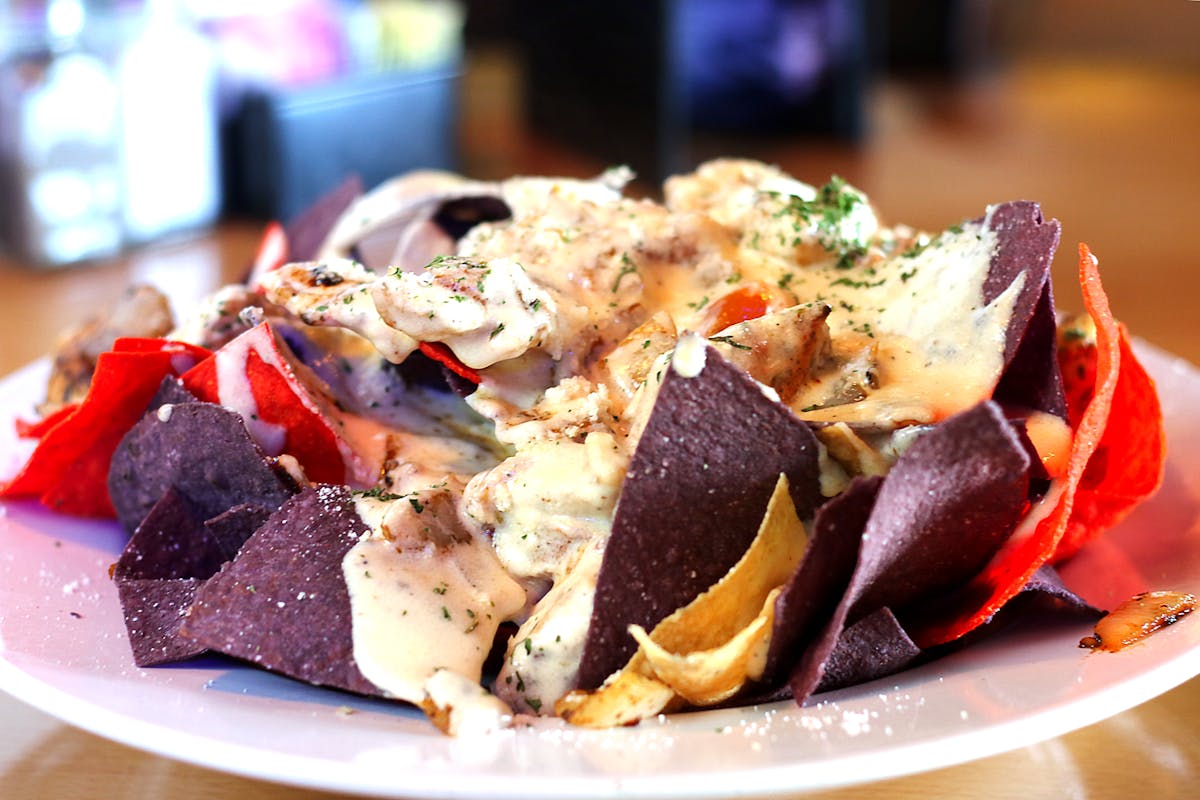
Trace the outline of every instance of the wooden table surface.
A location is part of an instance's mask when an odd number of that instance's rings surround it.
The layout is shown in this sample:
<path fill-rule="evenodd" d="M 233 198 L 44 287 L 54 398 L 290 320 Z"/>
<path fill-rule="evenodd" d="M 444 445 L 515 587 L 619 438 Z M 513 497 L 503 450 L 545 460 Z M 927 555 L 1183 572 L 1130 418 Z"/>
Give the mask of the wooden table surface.
<path fill-rule="evenodd" d="M 818 183 L 835 170 L 869 193 L 884 219 L 936 229 L 980 213 L 986 203 L 1022 197 L 1041 201 L 1046 214 L 1063 220 L 1064 241 L 1054 268 L 1060 308 L 1080 308 L 1074 283 L 1074 242 L 1087 240 L 1099 257 L 1115 311 L 1139 336 L 1200 363 L 1200 261 L 1196 240 L 1200 216 L 1200 164 L 1195 141 L 1200 125 L 1200 75 L 1098 64 L 1023 64 L 993 80 L 956 90 L 892 84 L 878 90 L 873 136 L 861 147 L 779 141 L 700 143 L 777 162 L 804 179 Z M 1194 679 L 1157 699 L 1087 728 L 1012 752 L 933 772 L 815 795 L 824 798 L 989 797 L 1158 798 L 1195 797 L 1200 787 L 1200 679 Z M 231 221 L 191 238 L 141 249 L 113 262 L 56 271 L 37 270 L 0 260 L 0 375 L 44 354 L 58 330 L 88 309 L 106 304 L 131 281 L 150 281 L 166 289 L 179 309 L 241 272 L 254 250 L 260 225 Z M 0 696 L 0 799 L 49 800 L 103 797 L 196 799 L 234 796 L 250 800 L 326 796 L 238 778 L 152 756 L 70 728 L 8 696 Z M 525 131 L 504 103 L 474 102 L 465 107 L 465 170 L 485 178 L 519 170 L 585 173 L 593 165 Z M 514 92 L 512 76 L 501 65 L 487 64 L 467 74 L 466 92 Z"/>

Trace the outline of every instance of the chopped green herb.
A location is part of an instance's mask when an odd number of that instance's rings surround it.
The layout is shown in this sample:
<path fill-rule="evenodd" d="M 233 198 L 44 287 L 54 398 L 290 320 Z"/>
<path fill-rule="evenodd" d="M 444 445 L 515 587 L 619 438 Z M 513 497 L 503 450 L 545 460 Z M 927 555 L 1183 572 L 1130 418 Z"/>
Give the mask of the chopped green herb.
<path fill-rule="evenodd" d="M 855 280 L 847 277 L 843 277 L 834 281 L 829 285 L 843 285 L 854 288 L 873 288 L 883 285 L 887 279 L 880 279 L 876 281 L 867 281 Z"/>
<path fill-rule="evenodd" d="M 724 343 L 736 349 L 748 351 L 752 350 L 752 347 L 736 342 L 731 335 L 725 335 L 721 336 L 715 336 L 709 337 L 708 341 L 720 342 Z"/>
<path fill-rule="evenodd" d="M 381 487 L 377 486 L 367 490 L 357 490 L 351 493 L 364 497 L 378 499 L 388 501 L 400 499 L 403 495 L 391 493 L 386 491 Z"/>
<path fill-rule="evenodd" d="M 623 253 L 621 257 L 622 266 L 613 283 L 611 291 L 616 294 L 620 284 L 624 277 L 629 274 L 636 274 L 637 270 L 636 266 L 627 253 Z"/>

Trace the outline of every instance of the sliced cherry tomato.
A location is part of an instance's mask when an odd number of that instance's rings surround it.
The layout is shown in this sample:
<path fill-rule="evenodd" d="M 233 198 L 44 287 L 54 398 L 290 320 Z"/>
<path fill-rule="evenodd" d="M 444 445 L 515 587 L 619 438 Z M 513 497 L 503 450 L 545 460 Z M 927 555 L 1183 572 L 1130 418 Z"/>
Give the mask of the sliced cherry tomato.
<path fill-rule="evenodd" d="M 446 367 L 456 374 L 476 384 L 481 383 L 481 376 L 476 370 L 462 363 L 448 346 L 440 342 L 421 342 L 418 347 L 422 353 Z"/>
<path fill-rule="evenodd" d="M 712 335 L 735 324 L 763 316 L 768 310 L 771 297 L 768 291 L 760 285 L 752 283 L 739 288 L 723 296 L 713 303 L 708 313 L 708 317 L 711 321 L 707 329 L 706 335 Z"/>

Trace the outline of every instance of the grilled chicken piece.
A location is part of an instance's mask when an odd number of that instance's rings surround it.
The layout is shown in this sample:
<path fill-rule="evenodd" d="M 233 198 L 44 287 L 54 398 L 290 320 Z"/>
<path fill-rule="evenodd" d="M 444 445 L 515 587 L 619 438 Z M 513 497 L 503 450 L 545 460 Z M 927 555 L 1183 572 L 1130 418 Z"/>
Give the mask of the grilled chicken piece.
<path fill-rule="evenodd" d="M 89 389 L 99 355 L 110 349 L 118 337 L 163 337 L 175 326 L 167 297 L 153 287 L 137 284 L 127 289 L 107 313 L 96 315 L 66 332 L 55 349 L 52 371 L 47 386 L 46 400 L 36 410 L 45 417 L 65 405 L 81 401 Z"/>

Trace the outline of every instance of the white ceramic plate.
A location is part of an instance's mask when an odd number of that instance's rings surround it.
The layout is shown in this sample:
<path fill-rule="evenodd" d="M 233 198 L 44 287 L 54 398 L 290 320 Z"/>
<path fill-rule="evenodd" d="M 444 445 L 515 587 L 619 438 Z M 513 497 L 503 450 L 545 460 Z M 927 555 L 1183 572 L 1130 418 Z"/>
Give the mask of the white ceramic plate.
<path fill-rule="evenodd" d="M 1117 654 L 1087 652 L 1076 647 L 1088 627 L 1076 624 L 1017 627 L 970 649 L 882 681 L 824 695 L 816 706 L 800 710 L 790 704 L 682 715 L 616 731 L 580 731 L 549 720 L 533 728 L 462 740 L 443 737 L 411 709 L 311 687 L 216 658 L 146 671 L 133 667 L 114 589 L 106 574 L 123 541 L 117 526 L 56 517 L 29 503 L 0 505 L 0 688 L 76 726 L 145 750 L 228 772 L 310 787 L 368 795 L 479 798 L 703 797 L 778 793 L 863 782 L 941 767 L 1044 740 L 1092 723 L 1149 699 L 1200 673 L 1200 614 Z M 1192 411 L 1200 400 L 1200 371 L 1157 350 L 1140 348 L 1163 395 L 1171 450 L 1164 488 L 1121 526 L 1091 546 L 1063 571 L 1068 583 L 1097 605 L 1111 605 L 1141 590 L 1170 588 L 1200 593 L 1200 421 Z M 22 456 L 7 422 L 39 396 L 45 369 L 35 365 L 0 383 L 0 474 L 10 474 Z"/>

